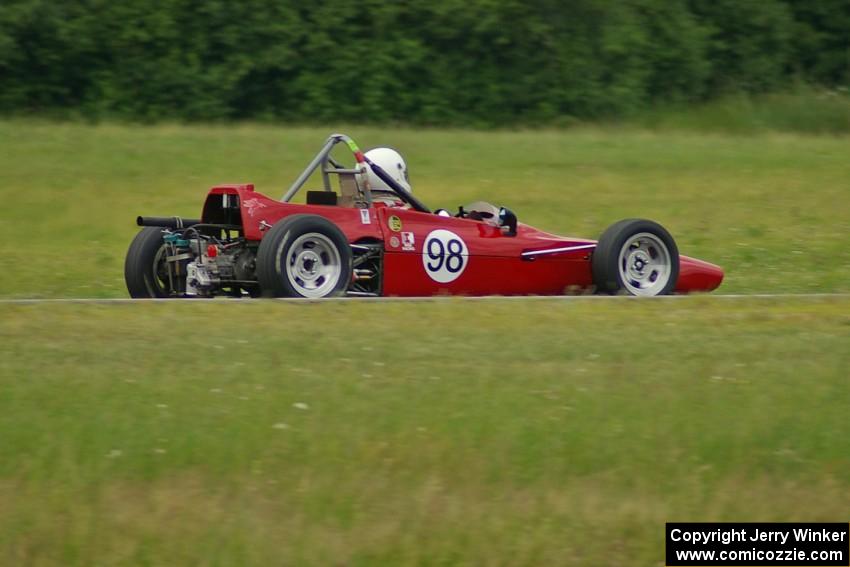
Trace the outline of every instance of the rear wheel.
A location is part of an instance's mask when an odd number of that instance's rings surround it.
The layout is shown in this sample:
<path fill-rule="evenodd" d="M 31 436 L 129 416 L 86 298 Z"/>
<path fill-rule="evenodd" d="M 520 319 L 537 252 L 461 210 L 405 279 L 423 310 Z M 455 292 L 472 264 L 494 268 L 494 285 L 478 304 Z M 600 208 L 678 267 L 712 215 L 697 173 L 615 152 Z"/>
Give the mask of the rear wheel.
<path fill-rule="evenodd" d="M 599 292 L 612 294 L 619 293 L 641 296 L 652 296 L 670 294 L 674 289 L 679 275 L 679 253 L 674 240 L 667 230 L 659 224 L 652 221 L 640 219 L 627 219 L 614 224 L 603 233 L 592 256 L 591 265 L 594 282 Z"/>
<path fill-rule="evenodd" d="M 264 237 L 257 252 L 257 277 L 264 296 L 270 297 L 298 297 L 319 298 L 344 294 L 351 282 L 352 268 L 352 252 L 346 237 L 336 225 L 322 217 L 314 215 L 294 215 L 275 224 Z"/>
<path fill-rule="evenodd" d="M 125 280 L 130 296 L 134 298 L 159 298 L 172 297 L 176 295 L 170 283 L 166 261 L 166 249 L 162 237 L 162 228 L 156 227 L 145 227 L 136 236 L 129 247 L 125 261 Z"/>

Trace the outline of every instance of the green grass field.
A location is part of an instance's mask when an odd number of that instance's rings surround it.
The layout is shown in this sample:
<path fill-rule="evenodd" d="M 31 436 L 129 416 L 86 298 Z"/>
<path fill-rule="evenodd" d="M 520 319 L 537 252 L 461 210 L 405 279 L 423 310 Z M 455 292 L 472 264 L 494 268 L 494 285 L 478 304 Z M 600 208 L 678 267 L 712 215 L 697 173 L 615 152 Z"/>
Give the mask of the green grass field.
<path fill-rule="evenodd" d="M 440 300 L 429 302 L 287 304 L 268 300 L 84 304 L 57 302 L 0 305 L 0 566 L 168 565 L 662 565 L 666 521 L 847 521 L 850 508 L 850 389 L 850 297 L 725 298 L 709 295 L 651 300 L 616 298 Z M 721 294 L 850 292 L 850 159 L 850 138 L 770 134 L 740 136 L 611 128 L 555 132 L 467 132 L 349 129 L 362 146 L 392 144 L 408 156 L 415 191 L 427 204 L 448 207 L 483 198 L 512 207 L 523 222 L 568 235 L 595 237 L 609 224 L 623 217 L 650 217 L 669 227 L 684 253 L 718 263 L 728 272 Z M 125 297 L 122 264 L 136 214 L 197 216 L 206 188 L 221 182 L 253 182 L 265 193 L 279 196 L 331 130 L 253 126 L 86 126 L 0 121 L 0 228 L 6 266 L 0 273 L 0 298 Z"/>
<path fill-rule="evenodd" d="M 719 264 L 727 270 L 723 293 L 850 291 L 850 137 L 819 137 L 784 134 L 750 136 L 609 129 L 565 131 L 491 132 L 384 130 L 342 127 L 365 147 L 390 143 L 407 155 L 416 194 L 433 207 L 452 207 L 483 198 L 513 208 L 522 221 L 560 234 L 596 238 L 611 223 L 625 217 L 647 217 L 665 224 L 677 240 L 681 251 Z M 225 182 L 254 182 L 260 192 L 279 197 L 322 144 L 330 129 L 289 129 L 268 126 L 154 127 L 60 125 L 15 121 L 0 123 L 0 231 L 8 267 L 0 272 L 0 297 L 126 297 L 122 269 L 124 253 L 135 232 L 134 219 L 138 214 L 198 216 L 208 187 Z"/>
<path fill-rule="evenodd" d="M 1 307 L 0 366 L 0 563 L 15 565 L 661 565 L 664 521 L 846 521 L 850 502 L 848 408 L 850 404 L 850 299 L 715 299 L 704 297 L 651 301 L 589 299 L 410 303 L 287 304 L 258 302 L 104 305 L 44 304 Z"/>

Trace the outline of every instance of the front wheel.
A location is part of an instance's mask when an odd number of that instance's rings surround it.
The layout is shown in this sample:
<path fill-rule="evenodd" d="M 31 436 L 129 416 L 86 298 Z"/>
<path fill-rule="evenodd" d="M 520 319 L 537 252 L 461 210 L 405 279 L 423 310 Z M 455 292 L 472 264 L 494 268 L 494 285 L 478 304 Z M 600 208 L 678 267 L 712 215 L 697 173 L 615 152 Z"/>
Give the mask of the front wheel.
<path fill-rule="evenodd" d="M 275 224 L 263 238 L 257 252 L 257 277 L 264 296 L 271 297 L 297 297 L 320 298 L 344 294 L 351 282 L 352 270 L 352 252 L 346 237 L 336 225 L 321 216 L 301 214 L 288 217 Z"/>
<path fill-rule="evenodd" d="M 640 219 L 628 219 L 615 223 L 602 234 L 592 255 L 591 264 L 593 278 L 597 291 L 610 294 L 623 293 L 639 296 L 652 296 L 669 294 L 674 290 L 679 274 L 679 253 L 674 240 L 667 230 L 656 222 Z"/>

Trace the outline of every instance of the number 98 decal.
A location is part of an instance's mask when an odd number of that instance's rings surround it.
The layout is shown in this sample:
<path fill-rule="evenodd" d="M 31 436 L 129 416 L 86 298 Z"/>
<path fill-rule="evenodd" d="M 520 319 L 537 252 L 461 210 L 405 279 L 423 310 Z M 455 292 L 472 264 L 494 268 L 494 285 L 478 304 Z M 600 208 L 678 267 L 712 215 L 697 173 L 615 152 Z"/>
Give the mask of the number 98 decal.
<path fill-rule="evenodd" d="M 429 233 L 425 240 L 422 253 L 423 263 L 426 272 L 431 279 L 440 283 L 448 283 L 458 278 L 464 270 L 469 259 L 467 246 L 459 236 L 449 230 L 439 229 Z"/>

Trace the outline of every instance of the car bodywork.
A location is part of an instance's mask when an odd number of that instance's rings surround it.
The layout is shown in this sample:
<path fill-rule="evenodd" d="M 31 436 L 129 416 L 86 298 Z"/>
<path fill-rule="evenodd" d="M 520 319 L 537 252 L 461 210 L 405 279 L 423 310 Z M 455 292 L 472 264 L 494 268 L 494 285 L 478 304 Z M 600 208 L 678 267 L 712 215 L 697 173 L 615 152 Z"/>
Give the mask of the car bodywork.
<path fill-rule="evenodd" d="M 591 261 L 597 242 L 590 239 L 557 236 L 518 222 L 506 208 L 507 225 L 492 218 L 483 218 L 473 210 L 461 209 L 458 216 L 436 215 L 400 187 L 393 189 L 407 206 L 392 206 L 372 201 L 368 187 L 362 187 L 363 168 L 346 169 L 330 158 L 330 151 L 337 143 L 347 143 L 361 167 L 365 163 L 362 152 L 349 137 L 335 133 L 280 201 L 257 192 L 251 184 L 219 185 L 208 191 L 200 220 L 138 218 L 138 225 L 161 226 L 166 241 L 185 243 L 183 260 L 201 257 L 211 263 L 227 255 L 229 250 L 242 250 L 242 259 L 233 260 L 234 266 L 242 266 L 231 273 L 230 295 L 262 295 L 262 286 L 252 279 L 252 261 L 264 238 L 276 224 L 294 215 L 315 215 L 331 222 L 343 232 L 352 252 L 351 280 L 343 292 L 358 296 L 507 295 L 551 295 L 593 292 L 594 282 Z M 724 277 L 720 267 L 688 256 L 678 256 L 678 276 L 672 289 L 676 293 L 705 292 L 717 288 Z M 324 192 L 335 193 L 328 177 L 338 173 L 350 189 L 331 199 L 308 192 L 308 205 L 289 202 L 315 170 L 322 170 Z M 185 231 L 193 227 L 209 227 L 207 234 L 227 234 L 226 240 L 214 235 L 214 257 L 205 256 L 203 241 L 193 249 Z M 180 251 L 174 245 L 165 255 L 169 278 L 186 278 L 187 263 L 179 261 Z M 172 285 L 173 295 L 218 295 L 216 285 L 196 286 Z M 228 285 L 220 280 L 217 288 Z"/>

